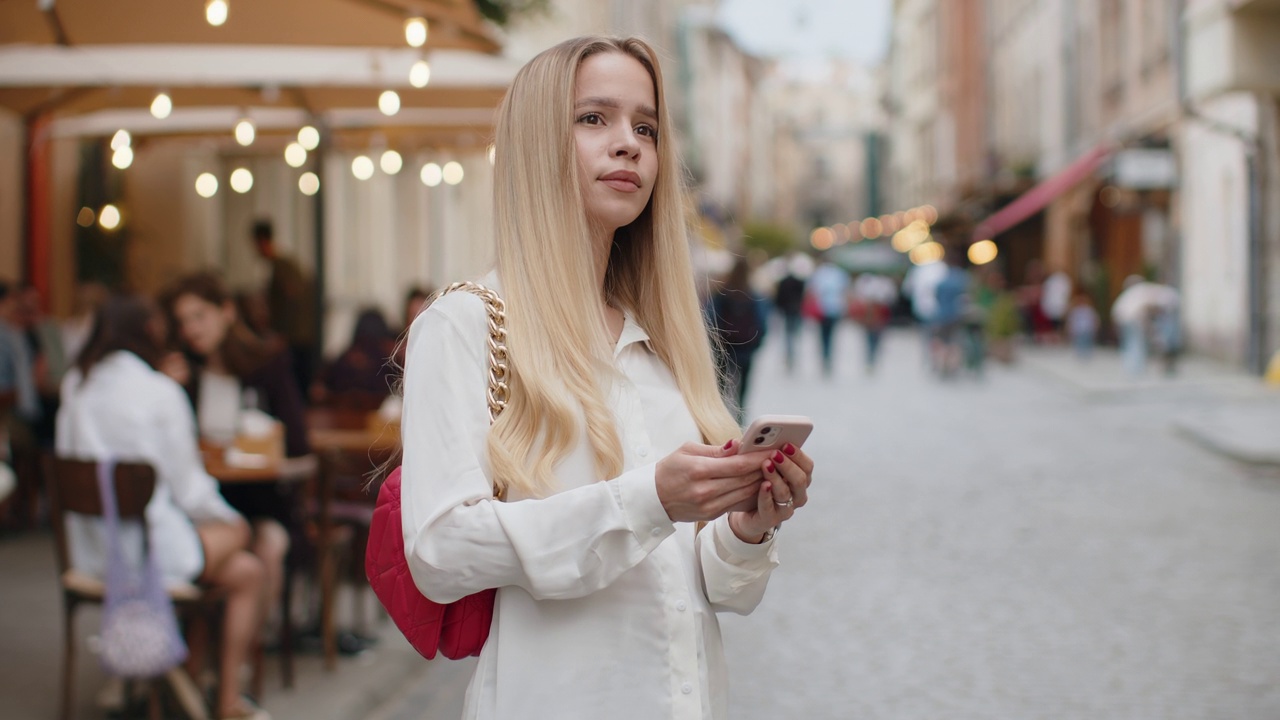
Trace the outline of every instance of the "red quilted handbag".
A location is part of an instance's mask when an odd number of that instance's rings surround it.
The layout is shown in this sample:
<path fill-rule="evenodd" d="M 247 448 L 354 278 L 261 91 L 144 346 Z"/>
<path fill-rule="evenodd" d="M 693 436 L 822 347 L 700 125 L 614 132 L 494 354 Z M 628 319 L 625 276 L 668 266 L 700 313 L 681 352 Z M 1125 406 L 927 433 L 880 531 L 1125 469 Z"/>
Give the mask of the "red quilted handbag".
<path fill-rule="evenodd" d="M 414 648 L 427 659 L 433 659 L 438 651 L 451 660 L 480 654 L 489 634 L 496 594 L 496 589 L 488 589 L 445 605 L 431 601 L 420 593 L 413 581 L 406 559 L 401 516 L 401 470 L 398 466 L 386 478 L 379 492 L 371 523 L 366 551 L 366 571 L 371 587 L 398 628 Z M 468 282 L 451 285 L 442 294 L 461 289 L 477 295 L 485 301 L 489 322 L 489 382 L 488 401 L 491 423 L 505 407 L 507 394 L 504 305 L 495 292 L 480 285 Z"/>

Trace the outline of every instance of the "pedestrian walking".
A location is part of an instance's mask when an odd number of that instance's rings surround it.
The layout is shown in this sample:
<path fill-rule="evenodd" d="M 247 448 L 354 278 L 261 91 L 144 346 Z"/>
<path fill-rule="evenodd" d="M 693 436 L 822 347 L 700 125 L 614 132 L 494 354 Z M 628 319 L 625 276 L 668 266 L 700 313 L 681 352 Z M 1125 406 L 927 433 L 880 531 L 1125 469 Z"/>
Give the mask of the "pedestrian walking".
<path fill-rule="evenodd" d="M 1180 297 L 1176 290 L 1168 286 L 1147 281 L 1140 276 L 1132 275 L 1125 279 L 1124 289 L 1113 303 L 1111 311 L 1112 319 L 1120 332 L 1122 361 L 1127 372 L 1136 377 L 1145 373 L 1155 321 L 1161 313 L 1169 311 L 1176 312 Z"/>
<path fill-rule="evenodd" d="M 406 558 L 416 586 L 441 604 L 496 587 L 492 624 L 467 692 L 464 716 L 472 719 L 608 717 L 623 720 L 728 717 L 725 658 L 716 612 L 750 613 L 760 601 L 777 560 L 775 529 L 806 503 L 813 463 L 799 448 L 738 454 L 740 429 L 720 395 L 688 249 L 680 165 L 656 53 L 639 39 L 577 38 L 544 51 L 519 70 L 497 114 L 494 175 L 496 269 L 482 283 L 501 297 L 501 307 L 465 291 L 445 294 L 419 315 L 410 328 L 404 378 L 402 514 Z M 502 395 L 487 397 L 489 342 L 505 342 Z"/>
<path fill-rule="evenodd" d="M 1077 357 L 1083 361 L 1089 360 L 1092 356 L 1096 343 L 1100 322 L 1099 317 L 1088 294 L 1078 292 L 1066 317 L 1066 329 L 1073 349 Z"/>
<path fill-rule="evenodd" d="M 786 272 L 775 285 L 774 302 L 783 320 L 785 359 L 785 366 L 788 373 L 794 372 L 797 339 L 803 320 L 803 310 L 806 282 L 799 271 L 800 256 L 796 255 L 789 259 L 786 266 Z"/>
<path fill-rule="evenodd" d="M 893 280 L 886 276 L 868 272 L 860 274 L 854 282 L 852 288 L 852 301 L 850 305 L 850 317 L 863 327 L 865 342 L 865 369 L 868 374 L 874 373 L 878 359 L 882 336 L 889 323 L 892 306 L 896 303 L 899 296 L 897 287 Z"/>
<path fill-rule="evenodd" d="M 808 290 L 817 314 L 823 374 L 830 377 L 833 369 L 834 333 L 838 322 L 846 315 L 850 282 L 848 273 L 824 256 L 809 280 Z"/>

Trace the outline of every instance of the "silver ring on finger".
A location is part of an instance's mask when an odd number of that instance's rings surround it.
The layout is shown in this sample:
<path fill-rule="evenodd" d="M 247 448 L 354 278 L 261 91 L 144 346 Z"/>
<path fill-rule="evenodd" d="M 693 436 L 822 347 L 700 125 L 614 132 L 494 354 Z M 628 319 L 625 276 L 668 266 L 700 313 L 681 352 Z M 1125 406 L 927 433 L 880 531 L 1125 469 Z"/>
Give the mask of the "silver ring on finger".
<path fill-rule="evenodd" d="M 794 503 L 793 499 L 789 498 L 786 502 L 780 502 L 774 498 L 775 505 L 779 507 L 793 507 Z"/>

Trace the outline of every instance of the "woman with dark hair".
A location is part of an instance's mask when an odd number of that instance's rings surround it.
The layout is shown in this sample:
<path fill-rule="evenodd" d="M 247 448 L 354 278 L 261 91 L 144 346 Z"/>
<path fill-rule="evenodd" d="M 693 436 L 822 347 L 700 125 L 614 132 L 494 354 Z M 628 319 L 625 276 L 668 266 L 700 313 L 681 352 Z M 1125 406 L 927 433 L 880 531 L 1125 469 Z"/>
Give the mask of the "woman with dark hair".
<path fill-rule="evenodd" d="M 194 408 L 201 437 L 218 444 L 230 444 L 237 434 L 242 410 L 260 410 L 279 420 L 284 426 L 285 453 L 292 457 L 309 453 L 303 398 L 296 384 L 287 352 L 263 342 L 240 320 L 232 297 L 218 277 L 207 272 L 181 277 L 163 295 L 163 302 L 189 364 L 185 377 L 190 402 Z M 254 552 L 266 561 L 268 598 L 275 601 L 283 587 L 282 567 L 290 542 L 285 527 L 290 522 L 291 506 L 275 486 L 248 484 L 224 487 L 223 492 L 228 502 L 254 523 Z"/>
<path fill-rule="evenodd" d="M 351 342 L 347 349 L 326 368 L 322 375 L 323 390 L 328 394 L 367 396 L 374 401 L 379 401 L 391 393 L 392 366 L 389 359 L 394 349 L 395 340 L 391 330 L 382 312 L 374 308 L 368 308 L 360 312 L 355 325 Z"/>
<path fill-rule="evenodd" d="M 249 525 L 219 494 L 217 482 L 206 473 L 196 440 L 195 419 L 181 387 L 154 368 L 160 357 L 163 326 L 158 312 L 146 301 L 132 296 L 110 298 L 98 311 L 86 346 L 62 383 L 56 434 L 56 450 L 63 456 L 100 460 L 111 458 L 149 463 L 155 470 L 157 483 L 146 512 L 151 551 L 168 584 L 198 580 L 227 590 L 216 717 L 267 719 L 268 715 L 240 698 L 240 671 L 261 628 L 261 609 L 265 573 L 262 560 L 248 551 Z M 72 565 L 83 572 L 102 577 L 106 564 L 101 519 L 69 515 L 67 523 Z M 119 537 L 127 552 L 136 556 L 142 545 L 142 528 L 135 523 L 123 523 Z"/>
<path fill-rule="evenodd" d="M 748 261 L 744 258 L 738 258 L 725 278 L 714 290 L 710 299 L 711 324 L 719 339 L 716 349 L 720 365 L 724 368 L 723 381 L 726 400 L 731 403 L 739 424 L 745 421 L 745 399 L 755 353 L 761 345 L 766 331 L 766 314 L 764 302 L 751 288 Z"/>

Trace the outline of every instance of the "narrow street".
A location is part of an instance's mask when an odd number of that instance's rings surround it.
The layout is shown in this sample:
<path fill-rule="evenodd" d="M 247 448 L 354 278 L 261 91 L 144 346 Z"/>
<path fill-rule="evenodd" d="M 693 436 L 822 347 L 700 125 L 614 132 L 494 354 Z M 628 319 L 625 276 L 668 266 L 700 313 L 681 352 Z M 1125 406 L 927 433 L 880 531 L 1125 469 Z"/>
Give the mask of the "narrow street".
<path fill-rule="evenodd" d="M 780 334 L 770 338 L 758 359 L 749 413 L 804 413 L 815 419 L 816 429 L 807 448 L 820 464 L 810 506 L 783 530 L 782 563 L 761 606 L 751 617 L 721 616 L 730 664 L 733 720 L 813 719 L 1073 719 L 1247 720 L 1280 717 L 1280 521 L 1280 477 L 1221 459 L 1171 432 L 1171 417 L 1214 399 L 1212 388 L 1148 393 L 1140 401 L 1102 402 L 1078 397 L 1025 362 L 1012 369 L 993 367 L 985 379 L 941 383 L 923 373 L 920 338 L 908 330 L 889 335 L 880 372 L 868 378 L 861 368 L 861 336 L 848 326 L 838 335 L 839 370 L 829 382 L 819 377 L 815 334 L 804 337 L 804 361 L 794 377 L 782 372 Z M 446 719 L 456 717 L 471 663 L 431 664 L 416 681 L 382 706 L 369 720 Z"/>

